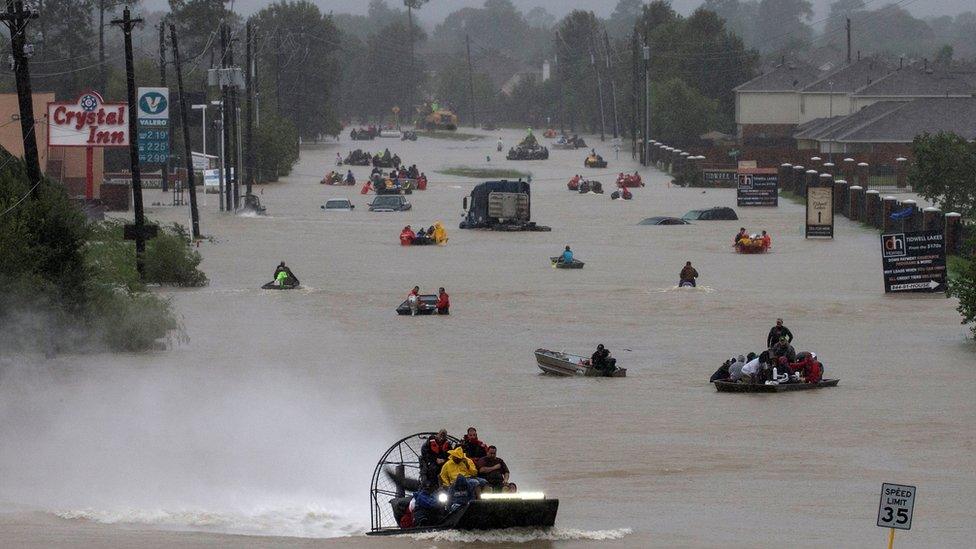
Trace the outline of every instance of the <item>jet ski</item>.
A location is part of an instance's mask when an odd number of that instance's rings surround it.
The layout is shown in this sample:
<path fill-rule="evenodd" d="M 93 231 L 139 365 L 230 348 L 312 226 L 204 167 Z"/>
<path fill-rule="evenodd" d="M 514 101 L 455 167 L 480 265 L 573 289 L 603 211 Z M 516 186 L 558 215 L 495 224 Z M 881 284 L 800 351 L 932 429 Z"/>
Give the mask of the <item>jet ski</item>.
<path fill-rule="evenodd" d="M 581 269 L 584 267 L 585 263 L 574 258 L 573 258 L 572 262 L 568 263 L 561 261 L 561 256 L 553 256 L 549 258 L 554 268 L 569 269 Z"/>

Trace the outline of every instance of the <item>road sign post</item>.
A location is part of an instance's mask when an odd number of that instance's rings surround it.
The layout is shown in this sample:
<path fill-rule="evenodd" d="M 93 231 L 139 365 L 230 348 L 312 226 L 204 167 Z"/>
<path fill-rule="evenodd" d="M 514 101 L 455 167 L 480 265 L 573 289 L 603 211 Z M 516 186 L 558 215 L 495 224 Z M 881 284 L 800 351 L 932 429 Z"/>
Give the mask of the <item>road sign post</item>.
<path fill-rule="evenodd" d="M 877 521 L 877 526 L 886 528 L 890 528 L 888 548 L 893 549 L 895 529 L 910 530 L 911 527 L 916 490 L 916 486 L 883 483 L 880 497 Z"/>

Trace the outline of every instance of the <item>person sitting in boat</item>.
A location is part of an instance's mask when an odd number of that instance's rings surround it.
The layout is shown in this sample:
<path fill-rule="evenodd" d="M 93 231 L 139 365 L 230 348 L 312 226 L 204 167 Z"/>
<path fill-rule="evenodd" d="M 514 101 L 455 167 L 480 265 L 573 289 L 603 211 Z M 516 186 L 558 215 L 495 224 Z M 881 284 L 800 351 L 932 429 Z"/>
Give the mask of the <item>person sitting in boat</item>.
<path fill-rule="evenodd" d="M 472 460 L 466 456 L 462 448 L 456 447 L 448 453 L 449 459 L 442 465 L 439 477 L 440 478 L 442 487 L 452 487 L 459 479 L 463 479 L 470 491 L 476 500 L 480 495 L 481 487 L 488 483 L 486 480 L 477 476 L 478 472 L 477 468 Z"/>
<path fill-rule="evenodd" d="M 685 266 L 682 269 L 679 275 L 679 286 L 689 284 L 693 287 L 696 287 L 696 279 L 699 275 L 696 269 L 692 265 L 690 261 L 687 261 Z"/>
<path fill-rule="evenodd" d="M 417 179 L 417 183 L 416 188 L 419 190 L 426 190 L 428 181 L 426 176 L 422 171 Z"/>
<path fill-rule="evenodd" d="M 785 357 L 789 362 L 795 362 L 796 358 L 796 352 L 785 336 L 776 342 L 770 350 L 770 353 L 773 358 Z"/>
<path fill-rule="evenodd" d="M 488 454 L 488 446 L 482 441 L 478 437 L 477 429 L 474 427 L 469 427 L 462 440 L 461 447 L 464 451 L 465 455 L 473 460 L 477 460 L 484 457 Z"/>
<path fill-rule="evenodd" d="M 734 245 L 736 245 L 744 238 L 748 238 L 748 234 L 745 228 L 743 226 L 735 236 L 733 240 L 734 240 Z"/>
<path fill-rule="evenodd" d="M 444 288 L 440 286 L 439 290 L 438 299 L 436 305 L 437 314 L 442 315 L 450 315 L 450 299 Z"/>
<path fill-rule="evenodd" d="M 743 365 L 741 370 L 742 376 L 740 381 L 746 383 L 752 383 L 757 382 L 761 370 L 769 360 L 769 355 L 768 351 L 764 351 L 759 356 L 755 356 L 752 352 L 750 356 L 755 357 L 750 359 Z"/>
<path fill-rule="evenodd" d="M 430 241 L 427 232 L 425 228 L 421 227 L 416 233 L 416 236 L 413 242 L 413 245 L 426 245 L 430 244 Z"/>
<path fill-rule="evenodd" d="M 371 171 L 371 178 L 372 180 L 373 176 L 379 175 L 381 179 L 382 177 L 382 170 L 378 167 L 374 166 Z"/>
<path fill-rule="evenodd" d="M 728 379 L 733 382 L 739 382 L 743 377 L 742 369 L 747 362 L 746 357 L 742 355 L 739 355 L 731 361 L 728 369 L 729 373 Z"/>
<path fill-rule="evenodd" d="M 714 372 L 710 378 L 709 382 L 711 383 L 717 381 L 724 381 L 730 379 L 730 368 L 732 364 L 735 360 L 735 357 L 731 357 L 731 358 L 727 360 Z M 741 368 L 740 371 L 741 374 Z"/>
<path fill-rule="evenodd" d="M 611 353 L 603 344 L 599 344 L 596 350 L 591 357 L 591 363 L 594 368 L 608 376 L 610 376 L 617 369 L 616 364 L 616 359 L 611 357 Z"/>
<path fill-rule="evenodd" d="M 558 260 L 559 263 L 572 264 L 574 258 L 573 253 L 569 245 L 567 245 Z"/>
<path fill-rule="evenodd" d="M 444 506 L 438 502 L 436 494 L 438 487 L 437 483 L 423 483 L 421 487 L 413 494 L 413 498 L 409 504 L 408 511 L 401 519 L 400 524 L 401 528 L 420 527 L 438 524 L 441 522 Z"/>
<path fill-rule="evenodd" d="M 408 305 L 411 311 L 411 315 L 413 316 L 418 314 L 422 305 L 421 300 L 419 294 L 420 290 L 419 286 L 415 286 L 410 292 L 407 297 Z"/>
<path fill-rule="evenodd" d="M 767 231 L 763 230 L 759 239 L 761 240 L 763 248 L 768 249 L 771 245 L 771 237 L 767 233 Z"/>
<path fill-rule="evenodd" d="M 354 175 L 350 168 L 345 177 L 344 182 L 349 185 L 354 185 L 356 184 L 356 180 Z"/>
<path fill-rule="evenodd" d="M 439 245 L 443 245 L 447 243 L 448 239 L 446 230 L 443 225 L 440 221 L 435 221 L 433 228 L 433 239 L 435 243 Z"/>
<path fill-rule="evenodd" d="M 633 196 L 631 192 L 627 187 L 622 187 L 620 190 L 621 196 L 624 200 L 628 200 L 632 199 Z"/>
<path fill-rule="evenodd" d="M 799 362 L 790 364 L 790 368 L 800 376 L 806 383 L 820 383 L 823 379 L 823 364 L 817 358 L 816 353 L 803 352 L 796 356 L 800 358 Z"/>
<path fill-rule="evenodd" d="M 439 483 L 439 474 L 442 466 L 449 458 L 448 453 L 453 449 L 453 445 L 448 437 L 446 429 L 440 429 L 436 435 L 430 436 L 421 451 L 420 461 L 423 477 L 430 483 Z"/>
<path fill-rule="evenodd" d="M 409 225 L 404 227 L 400 234 L 400 242 L 402 246 L 408 246 L 413 244 L 416 239 L 417 239 L 418 235 L 413 232 L 412 228 Z"/>
<path fill-rule="evenodd" d="M 476 461 L 479 476 L 487 481 L 488 486 L 495 491 L 502 491 L 504 492 L 509 483 L 510 472 L 506 464 L 503 459 L 497 457 L 497 447 L 493 445 L 486 448 L 486 456 Z"/>

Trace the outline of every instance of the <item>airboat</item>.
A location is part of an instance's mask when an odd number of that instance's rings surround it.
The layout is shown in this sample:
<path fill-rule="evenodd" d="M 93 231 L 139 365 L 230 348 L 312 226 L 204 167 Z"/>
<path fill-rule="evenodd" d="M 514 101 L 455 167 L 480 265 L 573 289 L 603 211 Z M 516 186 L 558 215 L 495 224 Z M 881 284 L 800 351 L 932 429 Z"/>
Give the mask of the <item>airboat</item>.
<path fill-rule="evenodd" d="M 421 462 L 422 449 L 434 432 L 420 432 L 403 438 L 389 447 L 378 462 L 374 471 L 370 490 L 371 528 L 367 535 L 393 535 L 446 530 L 491 530 L 516 527 L 527 528 L 548 528 L 554 525 L 559 503 L 558 499 L 549 499 L 539 492 L 483 493 L 481 499 L 475 499 L 459 506 L 453 506 L 446 488 L 437 492 L 437 499 L 445 507 L 438 521 L 432 524 L 402 528 L 399 521 L 408 507 L 414 491 L 420 488 L 422 481 L 421 477 L 426 464 Z M 461 441 L 454 437 L 448 436 L 453 445 L 459 445 Z"/>

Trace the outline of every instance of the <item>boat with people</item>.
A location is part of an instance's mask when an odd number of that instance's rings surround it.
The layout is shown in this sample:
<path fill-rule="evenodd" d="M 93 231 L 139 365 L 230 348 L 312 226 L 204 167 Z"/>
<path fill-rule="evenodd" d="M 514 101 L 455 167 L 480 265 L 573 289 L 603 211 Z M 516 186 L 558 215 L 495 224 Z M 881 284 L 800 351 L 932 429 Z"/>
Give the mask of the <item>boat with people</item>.
<path fill-rule="evenodd" d="M 583 356 L 541 348 L 535 351 L 537 365 L 545 374 L 567 377 L 575 376 L 590 377 L 626 377 L 627 368 L 616 367 L 612 371 L 602 370 L 594 365 L 592 359 Z"/>
<path fill-rule="evenodd" d="M 582 269 L 585 264 L 583 261 L 578 260 L 574 258 L 569 262 L 564 262 L 562 256 L 551 256 L 550 259 L 551 263 L 554 268 L 567 269 Z"/>
<path fill-rule="evenodd" d="M 575 134 L 571 137 L 564 134 L 558 137 L 551 143 L 551 147 L 555 149 L 566 150 L 574 150 L 578 148 L 585 148 L 587 145 L 584 139 Z"/>
<path fill-rule="evenodd" d="M 757 234 L 750 235 L 745 233 L 745 229 L 740 229 L 740 232 L 735 236 L 733 246 L 736 252 L 746 254 L 766 253 L 771 248 L 771 237 L 763 230 L 761 234 Z"/>
<path fill-rule="evenodd" d="M 824 379 L 815 383 L 806 383 L 802 382 L 788 383 L 763 384 L 749 383 L 742 383 L 727 381 L 717 381 L 713 382 L 718 392 L 755 393 L 773 393 L 810 390 L 828 387 L 835 387 L 839 384 L 839 379 Z"/>
<path fill-rule="evenodd" d="M 595 150 L 591 150 L 590 156 L 589 154 L 584 161 L 584 167 L 591 168 L 606 168 L 608 164 L 603 158 L 603 157 L 595 153 Z"/>
<path fill-rule="evenodd" d="M 357 148 L 356 150 L 350 151 L 342 162 L 345 164 L 357 166 L 369 166 L 372 161 L 372 155 L 368 152 Z"/>
<path fill-rule="evenodd" d="M 498 449 L 479 440 L 475 428 L 471 426 L 463 439 L 448 435 L 446 431 L 417 433 L 404 437 L 389 447 L 374 467 L 370 489 L 371 526 L 366 535 L 383 536 L 454 530 L 491 530 L 515 528 L 547 529 L 554 526 L 559 504 L 559 499 L 549 498 L 542 492 L 521 491 L 509 478 L 509 467 L 497 455 Z M 469 469 L 474 473 L 470 478 L 459 471 Z"/>
<path fill-rule="evenodd" d="M 379 133 L 374 126 L 363 128 L 355 128 L 350 131 L 350 136 L 351 140 L 373 140 Z"/>
<path fill-rule="evenodd" d="M 634 188 L 643 187 L 644 184 L 639 173 L 635 171 L 634 174 L 629 174 L 619 173 L 616 182 L 617 187 L 622 188 Z"/>
<path fill-rule="evenodd" d="M 579 182 L 577 190 L 579 194 L 602 194 L 604 193 L 601 182 L 594 180 L 584 180 Z"/>
<path fill-rule="evenodd" d="M 262 285 L 261 289 L 276 290 L 285 290 L 299 288 L 300 282 L 283 260 L 276 268 L 273 277 L 272 281 Z"/>

